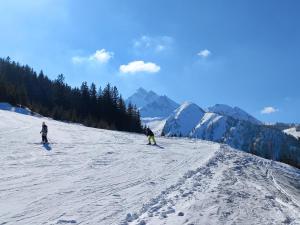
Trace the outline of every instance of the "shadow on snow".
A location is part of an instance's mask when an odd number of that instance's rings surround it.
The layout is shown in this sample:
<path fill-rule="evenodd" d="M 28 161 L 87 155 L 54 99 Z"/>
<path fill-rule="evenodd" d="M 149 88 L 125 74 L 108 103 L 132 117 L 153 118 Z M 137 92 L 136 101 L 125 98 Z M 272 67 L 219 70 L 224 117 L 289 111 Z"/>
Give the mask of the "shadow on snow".
<path fill-rule="evenodd" d="M 47 151 L 51 151 L 52 149 L 50 145 L 48 144 L 50 143 L 44 143 L 43 146 Z"/>

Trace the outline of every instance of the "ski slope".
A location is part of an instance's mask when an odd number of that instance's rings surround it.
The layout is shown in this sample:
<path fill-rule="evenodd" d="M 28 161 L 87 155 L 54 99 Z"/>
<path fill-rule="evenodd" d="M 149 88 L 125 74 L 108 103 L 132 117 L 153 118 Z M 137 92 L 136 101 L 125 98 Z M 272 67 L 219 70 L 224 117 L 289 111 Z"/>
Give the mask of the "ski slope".
<path fill-rule="evenodd" d="M 262 159 L 215 143 L 191 139 L 157 138 L 158 147 L 144 145 L 147 141 L 143 135 L 89 128 L 76 124 L 71 124 L 0 110 L 0 225 L 66 224 L 118 225 L 147 224 L 193 225 L 208 224 L 300 224 L 300 171 L 292 167 Z M 50 146 L 40 145 L 40 131 L 43 120 L 48 125 Z"/>

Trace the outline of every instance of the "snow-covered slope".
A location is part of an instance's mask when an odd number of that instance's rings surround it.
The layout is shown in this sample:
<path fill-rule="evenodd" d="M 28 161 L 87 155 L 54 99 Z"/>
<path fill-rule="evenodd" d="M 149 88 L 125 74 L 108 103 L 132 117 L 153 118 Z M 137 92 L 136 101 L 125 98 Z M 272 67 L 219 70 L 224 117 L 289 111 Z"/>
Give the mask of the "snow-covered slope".
<path fill-rule="evenodd" d="M 232 225 L 239 224 L 243 225 L 278 224 L 300 224 L 300 190 L 299 186 L 300 178 L 299 170 L 287 167 L 281 164 L 275 163 L 269 161 L 227 148 L 221 148 L 204 166 L 200 167 L 195 170 L 191 170 L 181 179 L 147 204 L 143 208 L 138 215 L 138 219 L 128 224 L 133 225 L 147 224 L 148 225 L 177 225 L 181 224 L 194 225 L 211 224 L 215 225 L 220 224 L 228 224 Z"/>
<path fill-rule="evenodd" d="M 101 225 L 142 224 L 168 225 L 192 224 L 300 224 L 300 170 L 286 165 L 269 161 L 210 142 L 196 140 L 169 138 L 157 138 L 158 146 L 147 146 L 143 135 L 89 128 L 80 125 L 64 123 L 52 120 L 19 114 L 12 112 L 0 110 L 0 224 L 11 225 L 62 224 L 97 224 Z M 46 146 L 39 144 L 40 138 L 39 132 L 43 121 L 48 124 L 50 145 Z"/>
<path fill-rule="evenodd" d="M 32 115 L 39 116 L 39 115 L 33 112 L 29 109 L 28 108 L 12 106 L 11 104 L 3 102 L 0 102 L 0 110 L 5 110 L 18 113 L 26 115 Z"/>
<path fill-rule="evenodd" d="M 294 128 L 291 128 L 284 130 L 284 132 L 293 136 L 297 138 L 300 138 L 300 129 L 299 128 L 297 129 L 296 127 L 292 127 Z"/>
<path fill-rule="evenodd" d="M 198 123 L 205 113 L 204 110 L 195 104 L 190 102 L 184 102 L 179 108 L 175 110 L 172 114 L 167 120 L 163 130 L 164 135 L 169 136 L 189 136 L 192 130 L 195 126 Z"/>
<path fill-rule="evenodd" d="M 222 116 L 218 114 L 212 113 L 205 113 L 199 123 L 198 123 L 190 134 L 190 136 L 194 137 L 213 141 L 222 142 L 225 133 L 228 128 L 227 125 L 227 117 Z"/>
<path fill-rule="evenodd" d="M 211 112 L 216 113 L 221 115 L 233 117 L 235 119 L 247 121 L 256 124 L 262 124 L 262 122 L 261 122 L 243 110 L 238 107 L 232 107 L 227 105 L 221 104 L 217 104 L 212 107 L 210 107 L 208 108 L 209 112 Z"/>
<path fill-rule="evenodd" d="M 175 109 L 179 107 L 179 104 L 175 102 L 166 96 L 160 96 L 153 92 L 154 91 L 149 91 L 149 92 L 142 88 L 139 88 L 133 95 L 126 100 L 127 105 L 130 102 L 138 107 L 140 111 L 141 116 L 143 117 L 147 117 L 156 118 L 156 117 L 165 118 L 169 116 Z"/>

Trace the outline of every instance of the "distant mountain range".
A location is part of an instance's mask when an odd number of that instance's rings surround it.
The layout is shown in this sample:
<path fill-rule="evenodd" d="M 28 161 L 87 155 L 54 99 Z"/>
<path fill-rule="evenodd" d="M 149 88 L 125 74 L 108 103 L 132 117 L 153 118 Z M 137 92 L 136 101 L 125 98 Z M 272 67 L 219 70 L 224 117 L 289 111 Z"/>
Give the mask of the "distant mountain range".
<path fill-rule="evenodd" d="M 156 117 L 162 118 L 166 118 L 170 116 L 176 109 L 181 108 L 187 103 L 185 103 L 181 106 L 177 103 L 165 95 L 159 95 L 152 91 L 148 91 L 140 87 L 135 93 L 126 100 L 126 104 L 132 103 L 137 106 L 140 111 L 141 116 L 143 117 L 158 118 Z M 208 108 L 207 112 L 215 113 L 220 115 L 229 116 L 241 120 L 248 121 L 255 124 L 262 124 L 262 122 L 258 120 L 243 110 L 237 107 L 233 107 L 223 104 L 217 104 Z M 205 110 L 201 109 L 203 112 Z"/>
<path fill-rule="evenodd" d="M 139 88 L 133 95 L 126 100 L 127 104 L 131 103 L 137 106 L 140 111 L 141 116 L 144 117 L 149 117 L 153 118 L 155 117 L 164 118 L 169 116 L 175 109 L 179 107 L 179 104 L 172 100 L 166 96 L 161 96 L 152 91 L 147 91 L 143 88 Z"/>
<path fill-rule="evenodd" d="M 285 133 L 280 130 L 273 127 L 264 125 L 259 121 L 239 109 L 225 107 L 227 110 L 216 113 L 218 111 L 212 112 L 206 112 L 195 104 L 187 102 L 183 104 L 168 117 L 161 133 L 166 136 L 178 136 L 202 139 L 227 144 L 235 148 L 266 158 L 284 162 L 295 166 L 300 167 L 300 141 L 293 136 Z"/>
<path fill-rule="evenodd" d="M 229 116 L 236 119 L 250 122 L 256 124 L 262 124 L 262 122 L 258 120 L 243 110 L 238 107 L 231 107 L 227 105 L 221 104 L 216 104 L 215 106 L 211 107 L 208 108 L 208 111 L 211 112 L 221 115 L 225 116 Z"/>
<path fill-rule="evenodd" d="M 143 120 L 144 124 L 154 130 L 156 134 L 161 134 L 167 136 L 179 136 L 184 137 L 197 138 L 227 144 L 235 148 L 266 158 L 284 162 L 295 166 L 300 167 L 300 142 L 293 133 L 285 132 L 272 125 L 266 125 L 243 110 L 237 107 L 233 107 L 222 104 L 217 104 L 205 110 L 194 103 L 186 102 L 180 105 L 175 102 L 166 96 L 159 96 L 154 92 L 145 90 L 141 88 L 128 99 L 127 103 L 131 102 L 139 107 L 142 117 L 149 117 Z"/>

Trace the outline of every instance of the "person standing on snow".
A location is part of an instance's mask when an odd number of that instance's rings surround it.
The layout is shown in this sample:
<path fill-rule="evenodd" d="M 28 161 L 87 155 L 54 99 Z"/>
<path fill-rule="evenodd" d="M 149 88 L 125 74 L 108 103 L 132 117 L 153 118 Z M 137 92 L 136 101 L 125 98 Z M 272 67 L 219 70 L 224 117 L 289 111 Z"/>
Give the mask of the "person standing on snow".
<path fill-rule="evenodd" d="M 148 145 L 151 145 L 151 140 L 152 140 L 154 145 L 156 145 L 156 140 L 155 142 L 154 134 L 149 127 L 146 129 L 146 134 L 148 138 Z"/>
<path fill-rule="evenodd" d="M 48 143 L 47 135 L 48 131 L 48 128 L 46 124 L 45 123 L 44 121 L 42 125 L 42 130 L 40 132 L 42 135 L 42 143 L 44 144 Z"/>

